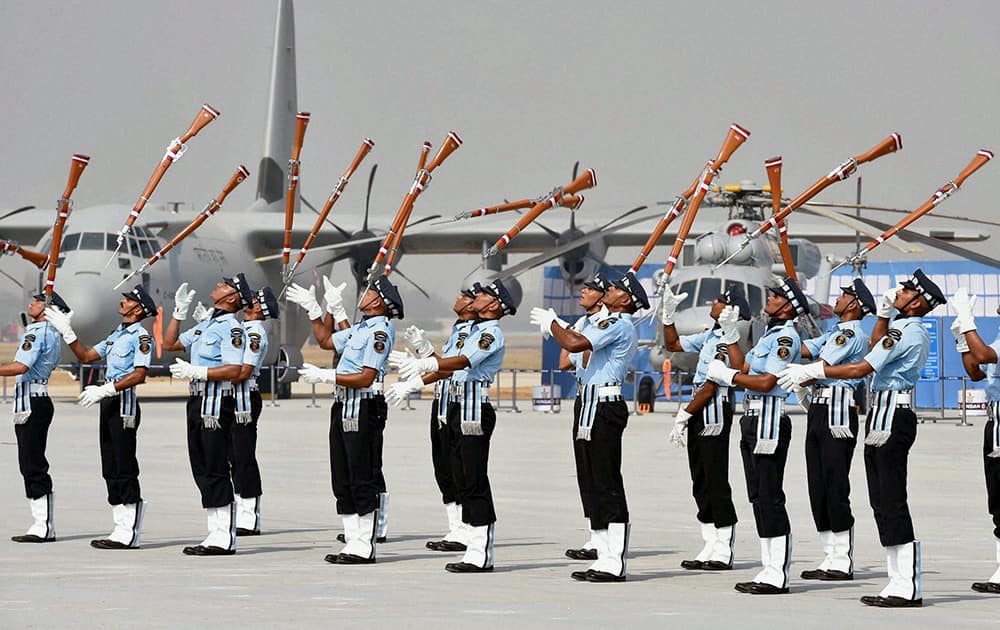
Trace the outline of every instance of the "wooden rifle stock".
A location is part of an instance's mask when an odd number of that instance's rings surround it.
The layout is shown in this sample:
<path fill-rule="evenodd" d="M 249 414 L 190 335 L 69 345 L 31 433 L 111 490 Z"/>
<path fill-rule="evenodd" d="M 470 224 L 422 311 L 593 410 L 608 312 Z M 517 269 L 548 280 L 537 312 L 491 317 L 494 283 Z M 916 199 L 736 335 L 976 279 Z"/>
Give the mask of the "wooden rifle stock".
<path fill-rule="evenodd" d="M 286 272 L 290 257 L 291 238 L 295 205 L 299 178 L 299 170 L 300 164 L 299 159 L 306 129 L 311 115 L 307 112 L 299 112 L 296 116 L 296 133 L 291 155 L 288 164 L 286 200 L 282 256 L 283 272 Z"/>
<path fill-rule="evenodd" d="M 665 264 L 663 279 L 669 278 L 675 266 L 694 221 L 698 210 L 704 197 L 710 189 L 715 178 L 732 155 L 746 140 L 749 136 L 750 132 L 734 122 L 731 126 L 716 158 L 708 162 L 700 177 L 693 196 L 690 200 L 673 246 Z"/>
<path fill-rule="evenodd" d="M 13 255 L 16 254 L 35 265 L 39 269 L 44 269 L 49 261 L 49 255 L 24 248 L 20 246 L 15 242 L 7 240 L 0 240 L 0 250 L 5 254 Z"/>
<path fill-rule="evenodd" d="M 781 156 L 765 160 L 765 168 L 767 172 L 772 198 L 772 209 L 774 215 L 780 211 L 781 203 L 781 180 L 782 160 Z M 781 219 L 778 223 L 779 237 L 779 249 L 786 275 L 797 282 L 798 280 L 788 241 L 787 226 Z"/>
<path fill-rule="evenodd" d="M 949 197 L 962 186 L 966 179 L 993 158 L 993 153 L 986 149 L 980 149 L 970 162 L 959 174 L 956 178 L 936 190 L 926 202 L 908 214 L 895 225 L 884 232 L 878 237 L 869 243 L 860 251 L 848 260 L 852 262 L 858 260 L 890 238 L 932 210 Z"/>
<path fill-rule="evenodd" d="M 76 187 L 83 172 L 90 160 L 89 156 L 78 154 L 74 154 L 71 159 L 71 164 L 67 184 L 61 197 L 57 203 L 57 214 L 52 233 L 52 243 L 48 257 L 49 266 L 45 286 L 46 302 L 50 301 L 54 288 L 54 284 L 62 241 L 64 227 L 70 211 L 71 205 L 70 199 Z"/>
<path fill-rule="evenodd" d="M 286 281 L 288 281 L 307 253 L 335 203 L 339 199 L 349 180 L 360 164 L 374 146 L 374 142 L 369 138 L 365 138 L 351 163 L 342 175 L 336 186 L 331 193 L 319 214 L 311 230 L 298 254 L 297 258 L 288 271 Z M 429 148 L 429 144 L 425 142 L 425 148 Z"/>
<path fill-rule="evenodd" d="M 508 244 L 528 225 L 532 222 L 546 210 L 559 203 L 564 196 L 574 196 L 581 191 L 597 186 L 596 172 L 592 169 L 588 169 L 565 187 L 558 188 L 538 202 L 509 229 L 487 252 L 487 256 L 494 255 Z"/>

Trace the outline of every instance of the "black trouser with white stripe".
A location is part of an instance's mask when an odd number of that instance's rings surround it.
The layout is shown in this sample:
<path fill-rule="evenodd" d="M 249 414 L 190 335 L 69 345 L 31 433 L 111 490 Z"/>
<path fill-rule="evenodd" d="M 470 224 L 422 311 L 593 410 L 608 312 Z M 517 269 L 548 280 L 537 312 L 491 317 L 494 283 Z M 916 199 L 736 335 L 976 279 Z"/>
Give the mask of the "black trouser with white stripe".
<path fill-rule="evenodd" d="M 256 456 L 256 450 L 258 431 L 258 423 L 262 410 L 262 399 L 259 390 L 249 390 L 251 419 L 248 423 L 234 423 L 232 427 L 232 436 L 228 453 L 235 493 L 245 498 L 254 498 L 262 495 L 262 484 L 259 466 Z"/>
<path fill-rule="evenodd" d="M 873 510 L 881 543 L 885 548 L 915 541 L 915 537 L 910 513 L 908 508 L 906 483 L 907 479 L 908 454 L 915 440 L 917 419 L 912 409 L 897 407 L 892 418 L 891 434 L 887 442 L 880 446 L 865 445 L 864 455 L 870 504 Z"/>
<path fill-rule="evenodd" d="M 622 437 L 628 421 L 628 410 L 625 401 L 618 400 L 597 403 L 589 444 L 582 451 L 582 470 L 587 486 L 591 489 L 589 515 L 592 530 L 606 530 L 610 523 L 629 523 L 629 514 L 621 470 L 622 458 Z M 581 468 L 578 464 L 578 476 Z"/>
<path fill-rule="evenodd" d="M 235 421 L 235 399 L 231 396 L 223 396 L 220 402 L 219 429 L 206 429 L 202 415 L 202 396 L 189 396 L 186 407 L 187 417 L 187 442 L 189 458 L 192 474 L 200 492 L 203 508 L 216 508 L 226 506 L 234 502 L 228 454 L 232 428 Z"/>
<path fill-rule="evenodd" d="M 370 403 L 372 398 L 361 398 L 358 402 L 358 431 L 344 431 L 342 422 L 344 405 L 343 401 L 336 401 L 331 408 L 331 419 L 329 433 L 329 446 L 332 489 L 336 499 L 336 509 L 338 514 L 347 515 L 352 514 L 365 515 L 377 509 L 379 488 L 375 477 L 372 461 L 376 428 L 372 418 Z"/>
<path fill-rule="evenodd" d="M 462 404 L 449 402 L 447 415 L 452 469 L 458 495 L 457 500 L 462 506 L 462 522 L 475 527 L 488 525 L 497 521 L 488 473 L 490 441 L 496 422 L 495 410 L 489 403 L 481 402 L 481 422 L 483 435 L 463 435 L 461 430 Z"/>
<path fill-rule="evenodd" d="M 730 436 L 733 414 L 732 404 L 728 402 L 723 405 L 723 428 L 721 434 L 714 436 L 704 436 L 700 435 L 704 427 L 703 410 L 696 412 L 688 421 L 687 455 L 692 482 L 692 493 L 698 509 L 697 518 L 700 523 L 712 524 L 717 528 L 729 527 L 738 523 L 728 475 L 729 471 L 729 458 Z"/>
<path fill-rule="evenodd" d="M 572 424 L 572 440 L 577 481 L 583 509 L 584 518 L 590 519 L 591 513 L 591 508 L 593 501 L 593 490 L 591 478 L 587 465 L 589 461 L 588 450 L 591 441 L 577 439 L 581 409 L 581 399 L 578 395 L 574 401 Z"/>
<path fill-rule="evenodd" d="M 383 468 L 384 431 L 386 427 L 388 410 L 388 406 L 383 396 L 378 394 L 369 399 L 369 413 L 373 424 L 371 461 L 373 468 L 373 476 L 379 493 L 385 493 L 387 489 Z"/>
<path fill-rule="evenodd" d="M 994 536 L 1000 540 L 1000 458 L 987 456 L 993 451 L 993 433 L 996 420 L 988 420 L 984 432 L 984 468 L 989 512 L 993 519 L 994 527 Z"/>
<path fill-rule="evenodd" d="M 430 435 L 432 462 L 435 480 L 442 496 L 442 503 L 447 504 L 458 501 L 455 480 L 451 465 L 450 444 L 451 440 L 450 433 L 447 423 L 443 425 L 438 421 L 438 411 L 440 400 L 436 398 L 432 403 L 430 418 Z"/>
<path fill-rule="evenodd" d="M 757 532 L 760 538 L 772 538 L 784 536 L 790 533 L 790 525 L 785 505 L 785 495 L 783 491 L 783 477 L 791 435 L 791 420 L 786 414 L 780 417 L 777 449 L 773 454 L 754 454 L 757 438 L 758 417 L 745 415 L 740 419 L 741 437 L 740 445 L 749 500 L 752 504 Z"/>
<path fill-rule="evenodd" d="M 822 532 L 826 531 L 841 532 L 849 530 L 855 524 L 850 502 L 850 485 L 849 474 L 858 436 L 858 419 L 856 409 L 852 406 L 849 411 L 849 426 L 854 438 L 835 438 L 830 430 L 827 404 L 812 403 L 809 407 L 805 440 L 805 453 L 810 504 L 817 531 Z"/>
<path fill-rule="evenodd" d="M 49 464 L 45 456 L 48 432 L 53 416 L 53 406 L 49 396 L 37 396 L 30 399 L 31 413 L 24 423 L 14 425 L 18 449 L 19 469 L 24 481 L 25 492 L 28 499 L 37 499 L 52 493 L 52 479 L 48 473 Z"/>
<path fill-rule="evenodd" d="M 136 403 L 134 428 L 123 428 L 120 395 L 104 398 L 100 402 L 99 437 L 102 471 L 108 492 L 108 501 L 109 505 L 134 504 L 142 500 L 138 477 L 139 467 L 136 455 L 136 438 L 141 419 L 141 406 Z"/>

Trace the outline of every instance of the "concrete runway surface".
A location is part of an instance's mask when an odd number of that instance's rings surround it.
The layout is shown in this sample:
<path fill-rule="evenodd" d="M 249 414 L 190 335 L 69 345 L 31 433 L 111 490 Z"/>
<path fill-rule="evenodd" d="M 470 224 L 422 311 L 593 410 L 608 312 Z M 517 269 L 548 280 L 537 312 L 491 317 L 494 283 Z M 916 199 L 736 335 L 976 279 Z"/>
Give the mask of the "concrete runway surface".
<path fill-rule="evenodd" d="M 793 440 L 785 484 L 794 537 L 791 595 L 753 596 L 734 592 L 733 583 L 751 579 L 758 569 L 758 545 L 734 439 L 730 474 L 739 515 L 735 571 L 707 573 L 685 571 L 678 565 L 701 548 L 685 455 L 667 441 L 674 404 L 660 405 L 656 414 L 633 416 L 625 435 L 625 478 L 633 524 L 627 584 L 577 583 L 568 574 L 587 565 L 564 557 L 564 549 L 586 540 L 570 449 L 570 404 L 560 414 L 500 412 L 491 452 L 491 476 L 498 514 L 494 574 L 454 575 L 443 569 L 459 555 L 427 551 L 423 544 L 445 533 L 444 511 L 432 476 L 428 440 L 428 401 L 417 401 L 415 411 L 391 410 L 385 443 L 385 469 L 390 491 L 390 542 L 380 545 L 375 566 L 336 566 L 323 561 L 324 554 L 341 548 L 334 538 L 341 530 L 330 488 L 327 441 L 329 399 L 312 409 L 303 397 L 263 407 L 258 452 L 264 481 L 263 536 L 241 539 L 233 557 L 186 557 L 181 546 L 200 542 L 205 533 L 204 515 L 187 463 L 182 400 L 144 402 L 139 447 L 143 496 L 148 503 L 141 551 L 92 550 L 88 542 L 111 531 L 111 518 L 99 465 L 96 410 L 81 410 L 68 398 L 58 399 L 47 450 L 55 487 L 57 543 L 41 545 L 7 542 L 29 526 L 29 512 L 18 470 L 12 424 L 0 433 L 0 467 L 7 479 L 0 492 L 0 628 L 92 628 L 241 626 L 246 627 L 317 627 L 321 625 L 384 627 L 569 627 L 814 627 L 894 627 L 981 628 L 1000 619 L 1000 597 L 972 593 L 970 582 L 987 579 L 996 568 L 981 462 L 983 418 L 974 418 L 974 428 L 957 428 L 953 422 L 921 425 L 911 457 L 909 489 L 916 530 L 923 545 L 924 609 L 878 610 L 859 604 L 860 595 L 876 594 L 886 582 L 885 566 L 867 499 L 860 445 L 852 471 L 856 525 L 856 580 L 848 583 L 804 582 L 797 575 L 822 560 L 808 505 L 803 454 L 804 414 L 793 414 Z"/>

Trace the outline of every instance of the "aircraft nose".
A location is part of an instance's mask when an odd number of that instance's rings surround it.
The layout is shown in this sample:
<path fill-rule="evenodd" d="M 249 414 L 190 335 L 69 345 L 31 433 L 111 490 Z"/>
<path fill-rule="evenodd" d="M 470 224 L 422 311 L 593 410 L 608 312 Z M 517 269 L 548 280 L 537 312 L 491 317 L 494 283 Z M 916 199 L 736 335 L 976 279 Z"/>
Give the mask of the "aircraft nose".
<path fill-rule="evenodd" d="M 89 290 L 81 283 L 59 285 L 57 282 L 57 292 L 74 312 L 72 321 L 73 329 L 84 343 L 91 345 L 104 338 L 120 321 L 117 312 L 120 299 L 118 292 Z"/>

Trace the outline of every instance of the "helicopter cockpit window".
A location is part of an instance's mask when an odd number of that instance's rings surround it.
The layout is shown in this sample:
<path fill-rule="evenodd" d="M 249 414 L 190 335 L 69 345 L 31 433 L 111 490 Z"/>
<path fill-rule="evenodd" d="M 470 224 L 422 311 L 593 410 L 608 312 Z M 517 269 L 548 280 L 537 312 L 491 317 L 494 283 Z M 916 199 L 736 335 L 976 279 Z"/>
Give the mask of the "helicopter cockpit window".
<path fill-rule="evenodd" d="M 106 251 L 115 251 L 117 244 L 117 238 L 115 234 L 106 233 L 105 236 L 105 247 Z"/>
<path fill-rule="evenodd" d="M 683 293 L 687 293 L 687 297 L 678 305 L 678 310 L 683 310 L 689 308 L 693 305 L 695 297 L 696 280 L 689 280 L 682 283 L 679 287 L 675 287 L 673 290 L 675 294 Z"/>
<path fill-rule="evenodd" d="M 101 233 L 88 233 L 86 232 L 82 234 L 80 241 L 79 249 L 84 250 L 104 250 L 104 235 Z"/>
<path fill-rule="evenodd" d="M 749 290 L 747 294 L 752 316 L 755 316 L 760 313 L 763 307 L 762 293 L 761 288 L 755 285 L 750 285 Z"/>
<path fill-rule="evenodd" d="M 721 287 L 721 279 L 717 278 L 702 278 L 700 284 L 696 305 L 701 306 L 711 305 L 722 292 Z"/>
<path fill-rule="evenodd" d="M 139 257 L 140 253 L 136 239 L 129 237 L 127 239 L 130 252 L 132 256 Z"/>
<path fill-rule="evenodd" d="M 74 233 L 65 236 L 61 248 L 62 252 L 74 251 L 78 248 L 80 239 L 80 233 Z"/>
<path fill-rule="evenodd" d="M 151 241 L 148 239 L 141 239 L 139 243 L 140 250 L 142 254 L 142 257 L 147 259 L 153 256 L 153 252 L 150 244 Z"/>

